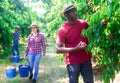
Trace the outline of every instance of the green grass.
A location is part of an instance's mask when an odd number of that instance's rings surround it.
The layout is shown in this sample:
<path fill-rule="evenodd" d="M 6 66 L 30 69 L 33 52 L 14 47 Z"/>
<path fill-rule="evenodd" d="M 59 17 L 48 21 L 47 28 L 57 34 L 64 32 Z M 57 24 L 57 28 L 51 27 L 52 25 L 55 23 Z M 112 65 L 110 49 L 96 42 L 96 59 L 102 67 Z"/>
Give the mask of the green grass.
<path fill-rule="evenodd" d="M 46 57 L 42 57 L 41 61 L 40 62 L 40 66 L 39 73 L 37 81 L 37 83 L 68 83 L 68 77 L 66 68 L 66 64 L 65 64 L 64 60 L 61 59 L 59 54 L 58 56 L 55 52 L 55 41 L 54 41 L 51 39 L 50 38 L 47 42 L 47 53 Z M 21 45 L 20 48 L 20 52 L 21 58 L 19 63 L 14 63 L 11 61 L 11 57 L 10 59 L 11 53 L 10 56 L 2 58 L 0 58 L 0 83 L 30 83 L 30 80 L 29 82 L 28 77 L 26 78 L 22 78 L 19 76 L 18 67 L 21 64 L 27 64 L 27 60 L 23 59 L 23 57 L 25 53 L 25 46 L 27 45 Z M 17 69 L 17 73 L 15 78 L 10 79 L 6 77 L 5 70 L 5 68 L 9 65 L 15 65 Z M 99 77 L 94 78 L 98 80 L 97 82 L 94 83 L 102 83 L 99 81 Z M 78 83 L 83 83 L 81 76 L 79 79 L 80 82 Z"/>
<path fill-rule="evenodd" d="M 40 62 L 40 70 L 37 81 L 39 83 L 67 83 L 64 81 L 67 81 L 67 74 L 64 61 L 61 62 L 58 57 L 60 56 L 56 54 L 54 50 L 55 50 L 55 42 L 54 42 L 50 40 L 49 42 L 48 40 L 47 47 L 47 54 L 44 58 L 43 56 Z M 20 48 L 20 54 L 21 58 L 19 63 L 14 63 L 12 62 L 10 57 L 11 55 L 10 53 L 10 56 L 2 58 L 1 60 L 0 58 L 0 83 L 27 83 L 31 82 L 27 79 L 29 78 L 22 78 L 19 76 L 18 67 L 21 64 L 27 64 L 27 60 L 24 60 L 23 57 L 25 53 L 25 45 L 22 45 Z M 16 77 L 11 79 L 7 78 L 5 72 L 5 68 L 9 65 L 15 65 L 17 69 L 17 73 Z"/>

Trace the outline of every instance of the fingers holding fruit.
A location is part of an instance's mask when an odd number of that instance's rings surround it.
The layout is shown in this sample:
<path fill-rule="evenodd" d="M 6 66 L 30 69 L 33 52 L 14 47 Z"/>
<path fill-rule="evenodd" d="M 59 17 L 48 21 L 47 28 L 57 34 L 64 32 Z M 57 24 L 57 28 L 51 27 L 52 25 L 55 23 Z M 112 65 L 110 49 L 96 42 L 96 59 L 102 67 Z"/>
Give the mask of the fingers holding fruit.
<path fill-rule="evenodd" d="M 82 42 L 83 41 L 80 41 L 77 46 L 81 46 Z"/>
<path fill-rule="evenodd" d="M 84 42 L 82 42 L 81 44 L 81 48 L 82 46 L 83 48 L 87 46 L 88 45 Z"/>
<path fill-rule="evenodd" d="M 81 42 L 77 44 L 79 45 L 77 45 L 78 49 L 83 49 L 88 45 L 84 42 L 80 41 Z"/>

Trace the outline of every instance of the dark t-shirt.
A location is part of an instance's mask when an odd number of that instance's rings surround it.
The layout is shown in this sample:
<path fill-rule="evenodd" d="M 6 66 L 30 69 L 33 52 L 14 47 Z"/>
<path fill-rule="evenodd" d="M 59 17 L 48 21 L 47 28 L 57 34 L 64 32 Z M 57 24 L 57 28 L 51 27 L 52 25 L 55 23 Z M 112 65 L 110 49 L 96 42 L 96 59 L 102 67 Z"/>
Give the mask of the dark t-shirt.
<path fill-rule="evenodd" d="M 86 42 L 88 45 L 88 41 L 86 37 L 83 37 L 81 33 L 83 29 L 89 28 L 87 27 L 89 26 L 87 22 L 82 20 L 75 20 L 77 21 L 73 24 L 69 24 L 71 23 L 66 22 L 62 25 L 58 31 L 57 37 L 57 41 L 58 41 L 64 44 L 64 46 L 69 48 L 70 47 L 76 47 L 80 41 Z M 79 64 L 84 62 L 90 59 L 91 58 L 91 54 L 89 53 L 84 49 L 82 50 L 71 52 L 69 52 L 65 53 L 66 60 L 65 58 L 65 60 L 67 64 Z"/>

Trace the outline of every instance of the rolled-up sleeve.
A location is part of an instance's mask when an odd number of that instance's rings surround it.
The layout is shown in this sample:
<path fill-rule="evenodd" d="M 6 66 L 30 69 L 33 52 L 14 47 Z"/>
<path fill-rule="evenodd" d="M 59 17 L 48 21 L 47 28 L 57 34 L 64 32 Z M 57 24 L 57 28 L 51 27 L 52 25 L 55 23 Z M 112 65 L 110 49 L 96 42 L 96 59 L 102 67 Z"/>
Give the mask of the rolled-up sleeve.
<path fill-rule="evenodd" d="M 66 39 L 65 41 L 65 35 L 64 37 L 65 34 L 63 30 L 61 29 L 59 29 L 57 35 L 57 37 L 56 42 L 59 43 L 57 42 L 64 43 L 65 43 Z"/>

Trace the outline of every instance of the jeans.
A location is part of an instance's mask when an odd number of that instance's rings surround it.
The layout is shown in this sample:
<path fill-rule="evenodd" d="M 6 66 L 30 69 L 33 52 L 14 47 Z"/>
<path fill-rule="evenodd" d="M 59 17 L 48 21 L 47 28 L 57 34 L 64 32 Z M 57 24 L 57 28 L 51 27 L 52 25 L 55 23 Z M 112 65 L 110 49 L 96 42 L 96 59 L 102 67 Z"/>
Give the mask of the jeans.
<path fill-rule="evenodd" d="M 81 74 L 83 78 L 84 83 L 94 83 L 93 78 L 93 74 L 92 69 L 91 60 L 88 61 L 81 64 L 71 64 L 67 65 L 67 69 L 69 78 L 69 83 L 80 83 L 78 81 L 80 73 L 81 73 Z"/>
<path fill-rule="evenodd" d="M 13 56 L 17 55 L 15 53 L 15 49 L 16 51 L 18 56 L 19 56 L 19 52 L 18 45 L 19 44 L 18 40 L 15 40 L 13 45 L 12 48 L 12 56 Z"/>
<path fill-rule="evenodd" d="M 30 75 L 33 75 L 33 79 L 37 79 L 37 78 L 39 71 L 39 65 L 42 54 L 41 53 L 37 54 L 36 54 L 29 52 L 28 55 L 28 59 L 30 67 Z M 34 69 L 34 73 L 33 71 Z"/>

